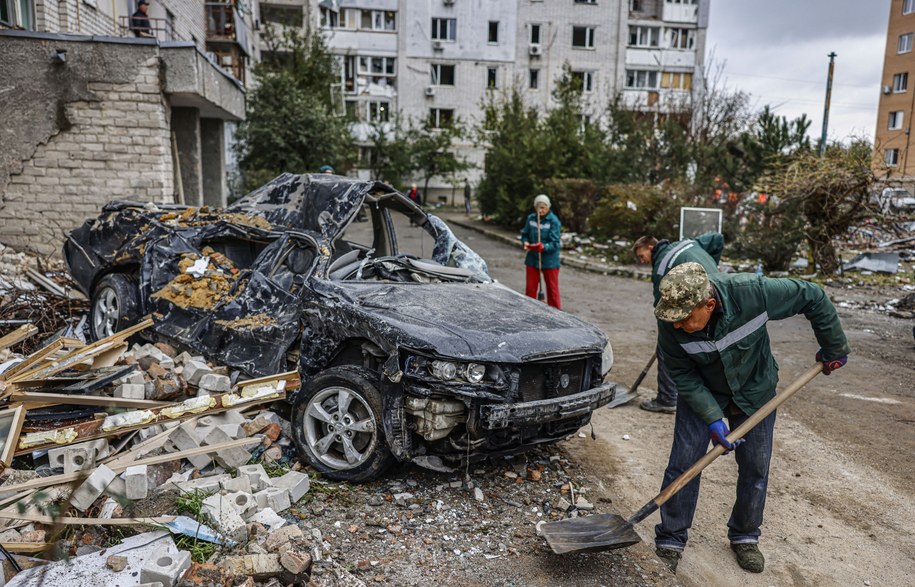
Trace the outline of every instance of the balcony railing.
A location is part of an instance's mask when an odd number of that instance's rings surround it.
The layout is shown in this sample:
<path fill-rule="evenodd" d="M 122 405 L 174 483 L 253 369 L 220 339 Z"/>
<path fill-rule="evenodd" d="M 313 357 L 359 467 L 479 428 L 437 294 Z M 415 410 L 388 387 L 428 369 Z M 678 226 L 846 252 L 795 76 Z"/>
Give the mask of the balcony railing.
<path fill-rule="evenodd" d="M 145 32 L 151 35 L 160 41 L 171 41 L 176 40 L 172 24 L 169 20 L 161 18 L 147 18 L 149 26 L 135 26 L 131 16 L 120 16 L 118 21 L 120 32 L 122 36 L 134 36 L 141 37 L 140 32 Z"/>

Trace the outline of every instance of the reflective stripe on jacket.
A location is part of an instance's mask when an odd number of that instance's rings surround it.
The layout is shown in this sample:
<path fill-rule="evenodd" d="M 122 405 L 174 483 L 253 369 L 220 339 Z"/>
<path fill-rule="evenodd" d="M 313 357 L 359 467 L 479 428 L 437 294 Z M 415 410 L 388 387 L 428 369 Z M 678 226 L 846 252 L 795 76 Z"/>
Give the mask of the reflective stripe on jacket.
<path fill-rule="evenodd" d="M 815 284 L 794 279 L 772 279 L 752 274 L 716 274 L 709 276 L 719 296 L 723 313 L 718 314 L 714 333 L 710 338 L 702 331 L 690 334 L 675 328 L 672 323 L 659 322 L 659 346 L 680 394 L 692 410 L 707 423 L 723 418 L 725 408 L 731 399 L 748 416 L 774 397 L 778 378 L 778 366 L 772 354 L 766 324 L 770 320 L 779 320 L 802 314 L 809 320 L 826 360 L 842 357 L 849 353 L 849 347 L 835 308 L 821 287 Z"/>

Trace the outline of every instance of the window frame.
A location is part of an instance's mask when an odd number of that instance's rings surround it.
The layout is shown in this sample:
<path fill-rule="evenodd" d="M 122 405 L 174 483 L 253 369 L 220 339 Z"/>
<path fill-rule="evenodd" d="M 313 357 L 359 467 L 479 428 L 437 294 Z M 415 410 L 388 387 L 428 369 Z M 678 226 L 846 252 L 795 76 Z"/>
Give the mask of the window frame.
<path fill-rule="evenodd" d="M 893 79 L 893 93 L 903 93 L 907 92 L 908 72 L 902 72 L 894 74 Z"/>
<path fill-rule="evenodd" d="M 541 45 L 542 39 L 542 23 L 530 23 L 529 40 L 530 45 L 535 46 Z M 536 38 L 537 36 L 536 42 L 534 39 L 534 32 L 535 28 L 537 32 Z"/>
<path fill-rule="evenodd" d="M 540 68 L 529 68 L 528 73 L 529 73 L 528 80 L 528 90 L 540 90 L 540 83 L 539 85 L 540 78 Z"/>
<path fill-rule="evenodd" d="M 913 33 L 904 33 L 906 34 L 899 35 L 897 43 L 897 54 L 903 54 L 908 53 L 912 51 L 913 37 Z"/>
<path fill-rule="evenodd" d="M 456 18 L 442 17 L 432 17 L 432 27 L 431 38 L 433 41 L 448 42 L 456 42 Z M 445 35 L 444 37 L 439 36 L 443 31 Z M 449 32 L 451 36 L 449 37 Z"/>
<path fill-rule="evenodd" d="M 448 108 L 429 108 L 429 117 L 428 122 L 431 129 L 443 129 L 454 125 L 455 113 L 454 109 Z M 443 125 L 443 112 L 444 113 L 451 113 L 444 117 L 448 119 Z"/>
<path fill-rule="evenodd" d="M 454 87 L 456 79 L 456 64 L 434 62 L 430 64 L 430 73 L 431 85 L 442 87 Z M 445 83 L 441 80 L 446 76 L 442 75 L 443 67 L 451 70 L 451 83 Z"/>
<path fill-rule="evenodd" d="M 391 117 L 390 111 L 391 113 L 390 101 L 386 100 L 363 100 L 365 121 L 370 123 L 377 122 L 389 122 Z"/>
<path fill-rule="evenodd" d="M 487 67 L 486 88 L 488 90 L 498 89 L 498 67 Z"/>
<path fill-rule="evenodd" d="M 907 15 L 915 12 L 915 0 L 903 0 L 902 11 L 902 15 Z"/>
<path fill-rule="evenodd" d="M 898 130 L 902 130 L 904 123 L 904 111 L 893 111 L 889 112 L 887 130 L 894 131 Z"/>
<path fill-rule="evenodd" d="M 625 69 L 626 78 L 624 81 L 624 88 L 628 89 L 643 90 L 656 90 L 660 89 L 660 78 L 658 70 L 634 69 Z M 653 77 L 654 83 L 651 83 Z"/>
<path fill-rule="evenodd" d="M 653 48 L 660 48 L 661 26 L 639 25 L 629 25 L 628 47 Z M 648 43 L 644 44 L 643 33 L 647 33 L 648 39 Z M 633 42 L 633 36 L 635 36 L 635 42 Z M 652 39 L 654 42 L 652 45 Z"/>
<path fill-rule="evenodd" d="M 572 49 L 581 50 L 595 50 L 595 37 L 596 27 L 585 25 L 572 25 L 572 37 L 571 41 L 572 45 Z M 576 45 L 576 29 L 580 29 L 585 31 L 584 45 Z"/>
<path fill-rule="evenodd" d="M 595 70 L 572 70 L 571 73 L 574 78 L 580 78 L 581 82 L 581 90 L 583 94 L 591 94 L 594 90 Z"/>
<path fill-rule="evenodd" d="M 884 150 L 884 164 L 888 167 L 897 167 L 899 159 L 899 148 L 888 148 Z"/>
<path fill-rule="evenodd" d="M 684 27 L 666 27 L 667 37 L 667 48 L 677 50 L 694 50 L 695 46 L 695 29 Z"/>
<path fill-rule="evenodd" d="M 487 43 L 491 45 L 499 45 L 499 29 L 500 21 L 488 21 L 488 37 Z"/>

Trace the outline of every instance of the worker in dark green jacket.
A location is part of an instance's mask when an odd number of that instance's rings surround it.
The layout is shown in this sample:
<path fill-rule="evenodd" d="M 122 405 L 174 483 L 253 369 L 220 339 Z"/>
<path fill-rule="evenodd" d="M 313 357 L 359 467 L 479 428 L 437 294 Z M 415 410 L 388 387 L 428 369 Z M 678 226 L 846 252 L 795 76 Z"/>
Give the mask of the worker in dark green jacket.
<path fill-rule="evenodd" d="M 672 243 L 667 240 L 659 240 L 652 236 L 643 236 L 634 242 L 633 251 L 640 263 L 652 265 L 652 279 L 654 299 L 653 304 L 657 305 L 660 296 L 659 287 L 662 278 L 672 268 L 685 262 L 696 262 L 702 265 L 708 273 L 717 273 L 720 260 L 724 245 L 724 238 L 721 233 L 709 232 L 692 239 L 686 239 Z M 657 352 L 657 396 L 653 399 L 645 399 L 640 404 L 640 408 L 653 412 L 674 413 L 676 409 L 677 389 L 671 377 L 661 354 Z"/>
<path fill-rule="evenodd" d="M 728 524 L 728 536 L 739 565 L 749 572 L 762 572 L 765 559 L 757 547 L 766 497 L 775 415 L 771 414 L 734 444 L 727 440 L 729 429 L 724 420 L 737 427 L 775 395 L 778 374 L 765 323 L 803 314 L 810 322 L 820 349 L 816 357 L 826 375 L 846 364 L 849 347 L 835 309 L 823 290 L 815 284 L 793 279 L 771 279 L 752 274 L 708 274 L 700 264 L 689 262 L 671 269 L 660 283 L 660 299 L 655 309 L 660 326 L 659 347 L 679 391 L 672 448 L 663 483 L 664 488 L 706 453 L 709 440 L 737 453 L 738 475 L 735 504 Z M 661 507 L 661 523 L 656 526 L 657 553 L 675 571 L 686 543 L 698 496 L 700 481 L 698 476 Z"/>
<path fill-rule="evenodd" d="M 527 252 L 525 260 L 526 270 L 526 295 L 536 298 L 540 287 L 541 273 L 546 286 L 546 301 L 551 306 L 561 310 L 559 283 L 560 253 L 560 220 L 551 210 L 551 202 L 546 194 L 540 194 L 534 200 L 534 212 L 529 214 L 521 231 L 522 246 Z"/>

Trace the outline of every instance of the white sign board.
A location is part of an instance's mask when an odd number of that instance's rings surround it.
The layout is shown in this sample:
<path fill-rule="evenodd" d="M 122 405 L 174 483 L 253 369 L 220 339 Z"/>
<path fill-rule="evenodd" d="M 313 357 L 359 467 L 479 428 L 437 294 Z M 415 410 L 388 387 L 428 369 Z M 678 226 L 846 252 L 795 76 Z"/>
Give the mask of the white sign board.
<path fill-rule="evenodd" d="M 708 232 L 721 232 L 722 220 L 722 210 L 715 208 L 703 208 L 681 207 L 680 220 L 680 234 L 679 239 L 692 238 Z"/>

